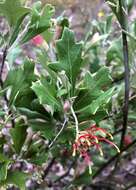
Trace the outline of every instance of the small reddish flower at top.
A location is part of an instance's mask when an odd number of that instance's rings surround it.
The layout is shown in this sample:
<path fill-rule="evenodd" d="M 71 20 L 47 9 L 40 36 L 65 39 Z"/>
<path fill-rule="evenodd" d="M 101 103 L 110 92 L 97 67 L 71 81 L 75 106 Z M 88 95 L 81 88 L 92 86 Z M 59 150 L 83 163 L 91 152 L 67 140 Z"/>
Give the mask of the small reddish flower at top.
<path fill-rule="evenodd" d="M 94 147 L 99 151 L 101 156 L 103 156 L 103 153 L 102 148 L 100 142 L 104 142 L 109 144 L 113 146 L 117 149 L 118 152 L 120 152 L 119 148 L 112 142 L 105 137 L 109 136 L 112 140 L 113 139 L 112 135 L 106 131 L 106 130 L 95 125 L 92 125 L 92 126 L 83 131 L 80 131 L 77 138 L 76 139 L 74 144 L 73 145 L 73 156 L 75 156 L 77 152 L 83 158 L 89 168 L 89 172 L 90 174 L 92 173 L 91 166 L 92 164 L 90 156 L 88 152 L 90 149 L 90 148 Z"/>
<path fill-rule="evenodd" d="M 44 41 L 43 37 L 40 35 L 35 36 L 32 40 L 32 43 L 37 46 L 43 45 L 42 44 Z"/>

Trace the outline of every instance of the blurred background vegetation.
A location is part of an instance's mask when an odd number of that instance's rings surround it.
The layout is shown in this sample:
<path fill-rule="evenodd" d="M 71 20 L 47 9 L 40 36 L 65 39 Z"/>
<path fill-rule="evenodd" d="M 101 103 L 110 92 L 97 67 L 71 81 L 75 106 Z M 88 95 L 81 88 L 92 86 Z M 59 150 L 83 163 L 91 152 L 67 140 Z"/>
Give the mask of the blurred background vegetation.
<path fill-rule="evenodd" d="M 88 27 L 87 29 L 88 23 L 92 22 L 92 19 L 96 19 L 98 15 L 99 10 L 102 10 L 106 8 L 107 9 L 104 3 L 104 0 L 65 0 L 42 0 L 43 5 L 44 4 L 49 3 L 55 6 L 56 12 L 56 16 L 64 15 L 65 16 L 69 18 L 70 24 L 72 29 L 76 32 L 78 39 L 82 39 L 84 33 L 88 31 Z M 32 2 L 36 2 L 38 0 L 32 0 L 28 1 L 24 0 L 28 3 L 31 4 Z"/>

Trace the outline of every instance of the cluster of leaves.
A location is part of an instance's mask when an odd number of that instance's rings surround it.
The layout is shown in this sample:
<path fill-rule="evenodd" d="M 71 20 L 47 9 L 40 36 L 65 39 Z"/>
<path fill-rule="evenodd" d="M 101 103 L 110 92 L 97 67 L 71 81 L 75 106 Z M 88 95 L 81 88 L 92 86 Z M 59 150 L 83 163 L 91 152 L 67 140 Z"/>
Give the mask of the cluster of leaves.
<path fill-rule="evenodd" d="M 76 130 L 77 120 L 79 130 L 84 130 L 94 123 L 114 132 L 114 119 L 120 118 L 121 114 L 121 105 L 123 101 L 123 87 L 122 83 L 123 75 L 123 63 L 121 40 L 120 36 L 116 37 L 117 34 L 113 33 L 111 25 L 113 17 L 112 14 L 104 20 L 103 19 L 92 24 L 84 42 L 77 43 L 73 32 L 68 27 L 68 22 L 66 17 L 57 23 L 53 18 L 54 12 L 54 7 L 46 4 L 43 8 L 40 2 L 36 2 L 31 9 L 24 7 L 22 3 L 17 0 L 5 0 L 0 3 L 0 10 L 2 15 L 7 19 L 10 29 L 6 36 L 0 35 L 0 39 L 1 47 L 7 49 L 5 59 L 9 70 L 4 81 L 1 76 L 0 105 L 0 127 L 1 131 L 0 138 L 0 186 L 5 187 L 11 184 L 17 185 L 20 189 L 25 189 L 25 183 L 27 178 L 34 175 L 30 172 L 20 171 L 18 170 L 14 171 L 13 166 L 18 162 L 31 163 L 40 171 L 38 180 L 42 179 L 44 175 L 44 169 L 41 170 L 42 166 L 52 158 L 54 158 L 64 166 L 72 162 L 75 158 L 72 157 L 72 145 L 76 137 Z M 22 47 L 38 34 L 43 36 L 44 42 L 42 46 L 32 50 L 36 52 L 36 59 L 31 60 L 19 52 L 23 52 Z M 73 181 L 74 186 L 90 182 L 89 170 L 85 168 L 84 172 L 78 174 Z M 91 150 L 90 150 L 94 164 L 94 173 L 99 167 L 99 165 L 106 161 Z M 130 121 L 135 121 L 135 109 L 132 104 L 130 116 L 129 114 Z M 130 48 L 136 49 L 133 36 L 129 37 Z M 132 75 L 132 94 L 135 94 L 135 75 Z M 23 55 L 21 63 L 23 64 L 15 66 L 15 62 L 18 57 Z M 131 28 L 132 36 L 136 34 L 136 23 L 133 23 Z M 109 156 L 115 154 L 114 150 L 111 150 L 105 145 L 105 151 L 107 150 Z M 60 31 L 59 39 L 54 39 L 54 34 L 59 27 Z M 5 145 L 8 145 L 9 149 L 6 153 L 4 149 Z M 105 120 L 111 113 L 113 118 Z M 8 136 L 3 132 L 8 129 Z M 73 166 L 76 172 L 77 165 Z M 112 35 L 113 41 L 109 41 Z M 133 61 L 134 57 L 132 54 L 131 58 Z M 113 100 L 115 106 L 111 105 Z M 50 48 L 45 48 L 45 44 Z M 104 59 L 106 56 L 106 64 Z"/>

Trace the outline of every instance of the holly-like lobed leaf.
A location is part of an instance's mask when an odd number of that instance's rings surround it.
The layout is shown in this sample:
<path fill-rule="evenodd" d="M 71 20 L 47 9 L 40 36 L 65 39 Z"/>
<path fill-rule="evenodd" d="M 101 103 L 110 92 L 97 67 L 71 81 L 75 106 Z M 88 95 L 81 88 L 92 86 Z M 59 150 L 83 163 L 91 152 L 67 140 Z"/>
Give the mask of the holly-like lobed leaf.
<path fill-rule="evenodd" d="M 75 83 L 81 67 L 82 60 L 81 56 L 82 50 L 82 44 L 80 43 L 76 43 L 74 38 L 74 34 L 70 29 L 66 28 L 65 27 L 61 39 L 57 41 L 56 45 L 58 58 L 58 62 L 50 65 L 51 68 L 57 71 L 61 71 L 64 70 L 69 80 L 72 85 L 72 96 L 74 93 Z"/>
<path fill-rule="evenodd" d="M 51 106 L 52 111 L 51 111 L 52 113 L 57 110 L 60 110 L 61 106 L 61 105 L 57 98 L 57 90 L 56 90 L 54 85 L 53 84 L 48 82 L 49 81 L 43 80 L 45 81 L 41 81 L 33 82 L 32 87 L 31 87 L 36 94 L 40 102 L 40 104 Z"/>
<path fill-rule="evenodd" d="M 20 19 L 30 12 L 30 9 L 22 6 L 19 0 L 5 0 L 5 2 L 4 3 L 0 3 L 0 14 L 6 17 L 8 21 L 8 22 L 11 27 L 16 25 L 19 19 Z"/>
<path fill-rule="evenodd" d="M 51 27 L 51 19 L 54 14 L 55 11 L 53 6 L 49 4 L 46 4 L 41 10 L 41 6 L 39 2 L 38 1 L 32 9 L 32 14 L 30 24 L 28 25 L 28 29 L 24 36 L 23 37 L 21 41 L 22 44 L 28 41 L 37 35 L 46 31 Z"/>
<path fill-rule="evenodd" d="M 10 131 L 13 142 L 14 150 L 15 148 L 16 153 L 19 153 L 20 152 L 23 145 L 25 141 L 27 134 L 27 130 L 26 132 L 27 128 L 27 125 L 23 123 L 25 122 L 22 120 L 21 120 L 17 123 L 16 123 L 15 127 L 10 130 L 12 131 Z"/>
<path fill-rule="evenodd" d="M 106 104 L 108 104 L 112 97 L 114 93 L 115 88 L 114 87 L 110 89 L 105 92 L 102 93 L 97 99 L 93 100 L 91 104 L 87 106 L 86 106 L 83 108 L 77 111 L 77 112 L 82 114 L 88 116 L 92 114 L 92 115 L 96 114 L 97 111 L 101 108 L 106 106 Z"/>
<path fill-rule="evenodd" d="M 25 186 L 26 181 L 28 177 L 28 174 L 24 173 L 20 171 L 9 171 L 7 177 L 8 178 L 4 181 L 3 181 L 2 185 L 10 185 L 8 184 L 12 185 L 11 184 L 16 186 L 19 187 L 20 190 L 25 190 L 26 189 Z"/>
<path fill-rule="evenodd" d="M 20 67 L 10 70 L 4 83 L 4 87 L 6 88 L 10 88 L 11 92 L 10 91 L 9 103 L 10 105 L 15 104 L 17 107 L 17 105 L 21 107 L 25 106 L 26 107 L 29 105 L 32 98 L 34 94 L 30 87 L 33 80 L 34 81 L 35 81 L 34 68 L 34 64 L 28 60 L 27 60 L 22 67 Z"/>
<path fill-rule="evenodd" d="M 96 73 L 92 74 L 89 72 L 86 73 L 84 79 L 83 90 L 82 88 L 74 104 L 75 109 L 82 109 L 82 108 L 87 106 L 92 103 L 92 101 L 96 100 L 99 96 L 103 94 L 105 88 L 111 83 L 112 79 L 109 73 L 109 69 L 106 67 L 101 67 Z"/>
<path fill-rule="evenodd" d="M 5 155 L 1 154 L 0 155 L 0 183 L 5 180 L 6 180 L 7 177 L 8 167 L 10 163 L 10 161 Z"/>
<path fill-rule="evenodd" d="M 42 138 L 43 136 L 46 140 L 47 139 L 51 140 L 54 136 L 54 130 L 55 130 L 54 126 L 55 126 L 53 122 L 51 120 L 49 121 L 43 121 L 45 120 L 41 121 L 38 121 L 33 119 L 33 121 L 32 119 L 29 123 L 30 127 L 34 130 L 33 131 L 37 132 L 40 131 Z"/>

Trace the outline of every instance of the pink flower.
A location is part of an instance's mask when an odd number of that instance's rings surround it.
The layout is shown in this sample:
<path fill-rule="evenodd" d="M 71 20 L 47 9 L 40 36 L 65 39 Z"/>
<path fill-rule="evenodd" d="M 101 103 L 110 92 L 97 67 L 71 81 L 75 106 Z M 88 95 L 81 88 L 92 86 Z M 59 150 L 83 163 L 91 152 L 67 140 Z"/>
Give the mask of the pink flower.
<path fill-rule="evenodd" d="M 43 45 L 42 44 L 44 40 L 42 36 L 40 35 L 35 36 L 32 40 L 32 43 L 37 46 Z"/>

